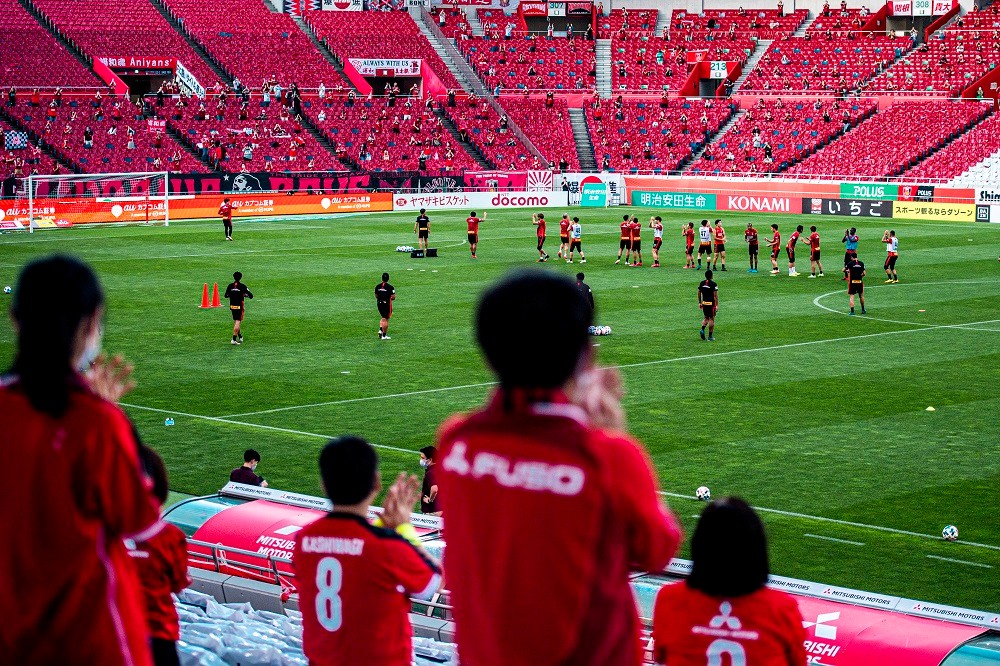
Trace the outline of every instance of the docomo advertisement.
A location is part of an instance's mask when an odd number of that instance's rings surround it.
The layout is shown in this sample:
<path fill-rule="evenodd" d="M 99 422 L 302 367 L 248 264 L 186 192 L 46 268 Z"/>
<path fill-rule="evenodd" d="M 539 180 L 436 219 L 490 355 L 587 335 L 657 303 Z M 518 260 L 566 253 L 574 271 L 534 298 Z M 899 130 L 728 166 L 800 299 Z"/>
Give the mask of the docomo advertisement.
<path fill-rule="evenodd" d="M 422 208 L 429 210 L 464 210 L 482 212 L 494 210 L 528 208 L 564 208 L 569 206 L 568 193 L 564 191 L 551 192 L 471 192 L 412 194 L 398 194 L 393 197 L 393 211 L 418 211 Z"/>
<path fill-rule="evenodd" d="M 391 211 L 393 203 L 391 193 L 311 195 L 289 195 L 274 193 L 228 194 L 235 218 L 268 215 L 319 215 L 341 213 Z M 162 222 L 166 217 L 162 196 L 146 198 L 139 196 L 110 199 L 39 199 L 35 201 L 36 210 L 51 210 L 49 215 L 36 213 L 36 218 L 52 217 L 55 226 L 95 223 Z M 217 218 L 219 208 L 227 194 L 184 196 L 171 195 L 169 203 L 170 220 Z"/>
<path fill-rule="evenodd" d="M 360 75 L 367 77 L 412 77 L 421 75 L 421 59 L 378 59 L 348 58 L 349 62 Z"/>

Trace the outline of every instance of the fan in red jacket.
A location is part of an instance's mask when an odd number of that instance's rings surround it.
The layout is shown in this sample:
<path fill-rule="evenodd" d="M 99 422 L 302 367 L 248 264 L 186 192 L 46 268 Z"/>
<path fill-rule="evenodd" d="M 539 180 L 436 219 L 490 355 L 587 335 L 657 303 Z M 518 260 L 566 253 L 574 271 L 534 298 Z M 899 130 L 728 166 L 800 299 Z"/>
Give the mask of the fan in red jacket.
<path fill-rule="evenodd" d="M 807 658 L 804 646 L 806 636 L 797 602 L 789 594 L 765 587 L 769 572 L 766 538 L 759 516 L 743 501 L 737 498 L 726 498 L 712 503 L 703 512 L 693 536 L 691 546 L 693 565 L 691 575 L 686 581 L 661 588 L 655 602 L 653 628 L 653 656 L 656 661 L 674 666 L 703 666 L 708 663 L 752 664 L 756 666 L 805 666 Z"/>
<path fill-rule="evenodd" d="M 681 536 L 677 522 L 659 498 L 653 469 L 641 444 L 622 433 L 620 377 L 612 371 L 593 368 L 587 333 L 592 313 L 575 284 L 552 274 L 517 274 L 486 292 L 479 305 L 476 325 L 478 342 L 502 386 L 483 408 L 471 415 L 452 418 L 439 434 L 439 497 L 447 527 L 446 577 L 454 609 L 458 649 L 464 666 L 641 663 L 638 615 L 627 580 L 630 570 L 662 570 L 673 556 Z M 556 347 L 537 344 L 533 331 L 543 330 L 562 343 Z"/>
<path fill-rule="evenodd" d="M 179 593 L 191 583 L 187 570 L 187 541 L 184 533 L 174 525 L 161 521 L 158 525 L 160 529 L 142 541 L 126 540 L 126 545 L 138 572 L 145 599 L 147 624 L 149 631 L 154 662 L 156 666 L 175 666 L 180 664 L 175 643 L 180 638 L 178 617 L 171 594 Z M 140 460 L 153 485 L 152 491 L 155 498 L 162 506 L 168 498 L 168 479 L 166 469 L 160 456 L 150 448 L 143 446 L 140 450 Z"/>
<path fill-rule="evenodd" d="M 0 388 L 0 431 L 4 444 L 5 465 L 16 472 L 6 476 L 0 503 L 0 532 L 8 539 L 0 552 L 0 648 L 3 662 L 22 665 L 65 663 L 144 666 L 151 663 L 140 588 L 122 539 L 133 534 L 142 539 L 142 532 L 157 523 L 158 512 L 139 464 L 138 447 L 129 418 L 108 399 L 117 400 L 127 388 L 128 369 L 99 360 L 104 298 L 94 273 L 78 261 L 58 256 L 30 263 L 21 274 L 11 309 L 18 333 L 17 351 L 11 374 Z M 92 366 L 86 379 L 77 371 Z"/>

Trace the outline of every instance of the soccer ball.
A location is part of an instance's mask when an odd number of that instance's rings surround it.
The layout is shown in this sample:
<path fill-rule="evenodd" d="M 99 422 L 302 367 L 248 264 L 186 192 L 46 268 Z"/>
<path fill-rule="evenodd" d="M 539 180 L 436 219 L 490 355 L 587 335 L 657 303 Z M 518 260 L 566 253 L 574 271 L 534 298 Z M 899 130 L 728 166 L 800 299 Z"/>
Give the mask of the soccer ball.
<path fill-rule="evenodd" d="M 958 528 L 952 525 L 947 525 L 942 531 L 942 538 L 948 541 L 957 541 L 959 536 Z"/>
<path fill-rule="evenodd" d="M 706 486 L 702 486 L 696 489 L 696 495 L 697 499 L 704 501 L 711 501 L 711 493 L 710 489 Z"/>
<path fill-rule="evenodd" d="M 8 294 L 12 293 L 12 289 L 11 286 L 4 286 L 3 291 L 4 294 Z"/>

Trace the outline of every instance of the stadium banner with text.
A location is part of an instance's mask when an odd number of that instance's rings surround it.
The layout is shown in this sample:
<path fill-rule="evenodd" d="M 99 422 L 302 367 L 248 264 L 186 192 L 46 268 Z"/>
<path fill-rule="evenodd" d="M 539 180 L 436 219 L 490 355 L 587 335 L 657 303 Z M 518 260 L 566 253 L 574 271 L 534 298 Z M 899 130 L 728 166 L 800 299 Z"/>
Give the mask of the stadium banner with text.
<path fill-rule="evenodd" d="M 977 189 L 975 201 L 978 204 L 1000 204 L 1000 190 L 984 189 Z"/>
<path fill-rule="evenodd" d="M 370 58 L 348 58 L 349 62 L 360 75 L 368 77 L 414 77 L 420 75 L 421 65 L 421 59 L 386 58 L 382 59 Z"/>
<path fill-rule="evenodd" d="M 554 186 L 554 177 L 551 171 L 537 170 L 529 171 L 468 171 L 464 172 L 464 180 L 467 188 L 483 190 L 512 191 L 516 190 L 541 191 L 551 191 Z"/>
<path fill-rule="evenodd" d="M 189 88 L 198 98 L 203 99 L 206 97 L 206 90 L 203 84 L 197 80 L 193 73 L 186 68 L 179 59 L 176 64 L 175 76 L 181 84 Z"/>
<path fill-rule="evenodd" d="M 471 186 L 463 174 L 429 176 L 416 173 L 370 173 L 356 174 L 323 172 L 288 174 L 263 172 L 259 173 L 220 174 L 171 174 L 169 181 L 171 194 L 204 194 L 221 193 L 242 194 L 267 192 L 324 194 L 380 190 L 413 189 L 444 191 Z M 103 186 L 114 181 L 101 181 Z"/>
<path fill-rule="evenodd" d="M 882 183 L 840 183 L 840 199 L 880 200 L 893 201 L 898 199 L 899 193 L 899 189 L 896 184 Z"/>
<path fill-rule="evenodd" d="M 898 189 L 898 201 L 933 201 L 936 187 L 932 185 L 900 185 Z"/>
<path fill-rule="evenodd" d="M 583 207 L 606 207 L 608 200 L 608 185 L 604 183 L 587 183 L 582 186 L 579 205 Z"/>
<path fill-rule="evenodd" d="M 913 12 L 913 0 L 889 0 L 888 4 L 889 6 L 889 15 L 894 16 L 912 16 Z"/>
<path fill-rule="evenodd" d="M 972 222 L 976 220 L 976 204 L 909 202 L 900 201 L 893 204 L 893 218 L 918 220 Z"/>
<path fill-rule="evenodd" d="M 640 190 L 655 192 L 696 192 L 715 195 L 719 210 L 743 210 L 742 206 L 746 204 L 748 210 L 754 210 L 754 202 L 749 199 L 755 199 L 761 210 L 765 210 L 763 199 L 769 199 L 768 205 L 776 203 L 781 206 L 783 202 L 774 202 L 773 198 L 789 198 L 790 213 L 797 213 L 797 199 L 808 196 L 814 197 L 837 198 L 840 192 L 838 184 L 797 180 L 765 179 L 683 178 L 672 176 L 635 176 L 625 175 L 624 180 L 627 191 Z M 747 196 L 748 200 L 739 199 L 730 203 L 730 195 Z"/>
<path fill-rule="evenodd" d="M 363 0 L 322 0 L 321 10 L 326 11 L 357 11 L 359 12 L 363 10 Z"/>
<path fill-rule="evenodd" d="M 631 205 L 636 206 L 684 210 L 716 210 L 716 195 L 697 192 L 667 192 L 635 190 L 631 190 Z"/>
<path fill-rule="evenodd" d="M 394 211 L 418 211 L 422 208 L 429 210 L 466 210 L 479 212 L 505 209 L 524 208 L 568 208 L 568 193 L 563 191 L 551 192 L 468 192 L 409 194 L 396 194 L 392 200 Z"/>
<path fill-rule="evenodd" d="M 166 57 L 132 56 L 102 56 L 97 58 L 108 67 L 117 72 L 123 70 L 127 73 L 168 72 L 172 73 L 176 68 L 177 62 L 176 58 Z"/>
<path fill-rule="evenodd" d="M 801 210 L 802 214 L 819 215 L 827 215 L 872 218 L 893 218 L 894 202 L 866 199 L 846 199 L 812 198 L 807 197 L 801 199 Z"/>

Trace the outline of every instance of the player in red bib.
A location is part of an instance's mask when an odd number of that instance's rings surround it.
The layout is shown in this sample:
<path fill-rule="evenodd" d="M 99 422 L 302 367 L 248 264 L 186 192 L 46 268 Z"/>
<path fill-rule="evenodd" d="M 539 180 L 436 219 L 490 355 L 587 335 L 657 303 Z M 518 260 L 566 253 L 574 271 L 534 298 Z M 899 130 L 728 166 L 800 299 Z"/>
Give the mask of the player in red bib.
<path fill-rule="evenodd" d="M 632 216 L 629 224 L 630 236 L 630 245 L 632 252 L 632 266 L 642 267 L 641 240 L 641 233 L 642 227 L 637 218 L 638 217 Z"/>
<path fill-rule="evenodd" d="M 568 214 L 564 214 L 559 222 L 560 232 L 560 244 L 557 256 L 559 258 L 568 258 L 569 254 L 569 246 L 570 240 L 569 235 L 569 231 L 571 224 Z"/>
<path fill-rule="evenodd" d="M 766 587 L 769 571 L 766 538 L 761 520 L 744 501 L 736 498 L 726 498 L 712 503 L 703 511 L 691 543 L 692 572 L 687 580 L 662 587 L 655 600 L 653 624 L 653 658 L 658 663 L 673 666 L 704 666 L 708 664 L 744 664 L 756 666 L 805 666 L 807 659 L 804 643 L 807 638 L 798 604 L 790 594 Z"/>
<path fill-rule="evenodd" d="M 694 239 L 696 234 L 693 222 L 689 222 L 687 226 L 682 226 L 682 235 L 685 240 L 685 248 L 686 262 L 684 268 L 686 269 L 690 268 L 691 269 L 695 268 L 694 257 Z"/>
<path fill-rule="evenodd" d="M 778 225 L 773 223 L 771 227 L 773 234 L 772 240 L 765 238 L 765 242 L 771 250 L 770 254 L 770 258 L 772 266 L 771 275 L 776 276 L 779 274 L 778 261 L 777 262 L 781 246 L 781 237 Z"/>
<path fill-rule="evenodd" d="M 754 227 L 752 222 L 748 222 L 745 234 L 745 241 L 748 245 L 750 268 L 747 272 L 754 273 L 758 273 L 758 259 L 759 247 L 758 232 Z"/>
<path fill-rule="evenodd" d="M 471 256 L 472 260 L 477 258 L 476 252 L 477 250 L 479 227 L 480 223 L 486 219 L 487 214 L 485 211 L 482 218 L 478 218 L 475 211 L 472 211 L 466 221 L 467 222 L 468 240 L 470 246 Z"/>
<path fill-rule="evenodd" d="M 367 521 L 367 510 L 381 489 L 377 455 L 373 447 L 363 439 L 347 436 L 330 441 L 320 454 L 319 464 L 324 487 L 335 509 L 298 532 L 293 558 L 303 623 L 303 651 L 312 666 L 338 666 L 348 664 L 408 666 L 412 659 L 412 629 L 409 621 L 410 597 L 429 600 L 441 583 L 439 566 L 424 551 L 408 519 L 421 490 L 417 477 L 401 474 L 386 495 L 384 512 L 377 527 Z"/>
<path fill-rule="evenodd" d="M 476 335 L 490 368 L 497 374 L 500 387 L 479 411 L 450 419 L 439 432 L 439 498 L 448 528 L 447 578 L 456 621 L 456 639 L 463 666 L 530 666 L 538 664 L 614 664 L 638 666 L 642 660 L 637 611 L 628 583 L 629 570 L 660 570 L 675 552 L 681 534 L 676 521 L 656 493 L 656 478 L 643 447 L 624 433 L 619 374 L 593 366 L 586 328 L 592 323 L 591 307 L 575 283 L 550 273 L 520 273 L 489 289 L 478 304 Z M 554 346 L 536 344 L 539 329 L 560 343 Z"/>
<path fill-rule="evenodd" d="M 221 217 L 223 222 L 226 241 L 233 241 L 232 234 L 233 229 L 232 222 L 232 216 L 233 208 L 228 197 L 226 197 L 221 205 L 220 205 L 218 213 Z"/>
<path fill-rule="evenodd" d="M 796 271 L 795 261 L 795 253 L 796 245 L 804 229 L 803 225 L 798 225 L 795 230 L 790 236 L 786 245 L 786 253 L 788 260 L 788 273 L 790 277 L 797 277 L 801 275 Z"/>
<path fill-rule="evenodd" d="M 810 226 L 811 233 L 807 240 L 810 247 L 810 261 L 811 269 L 810 278 L 816 278 L 818 268 L 818 277 L 824 277 L 821 261 L 820 246 L 820 237 L 815 226 Z"/>
<path fill-rule="evenodd" d="M 721 271 L 726 271 L 725 260 L 725 251 L 726 235 L 721 223 L 721 219 L 716 219 L 713 231 L 713 239 L 714 241 L 712 265 L 713 270 L 717 270 L 718 262 L 721 258 L 722 264 Z"/>
<path fill-rule="evenodd" d="M 546 236 L 546 222 L 544 218 L 544 213 L 532 213 L 532 224 L 536 226 L 537 248 L 539 255 L 538 262 L 544 262 L 548 260 L 549 256 L 543 249 Z"/>
<path fill-rule="evenodd" d="M 615 262 L 616 266 L 621 263 L 622 253 L 625 252 L 625 265 L 628 266 L 631 252 L 631 223 L 629 215 L 623 215 L 623 219 L 619 226 L 620 228 L 620 243 L 618 256 Z"/>
<path fill-rule="evenodd" d="M 179 593 L 191 583 L 188 573 L 187 543 L 185 534 L 175 525 L 160 521 L 156 532 L 140 541 L 125 540 L 143 589 L 146 603 L 146 619 L 151 641 L 154 664 L 158 666 L 175 666 L 180 665 L 175 643 L 179 638 L 179 620 L 171 595 Z M 150 448 L 142 446 L 140 450 L 140 458 L 145 471 L 152 482 L 152 493 L 161 506 L 166 503 L 168 496 L 168 481 L 166 469 L 160 456 Z"/>

